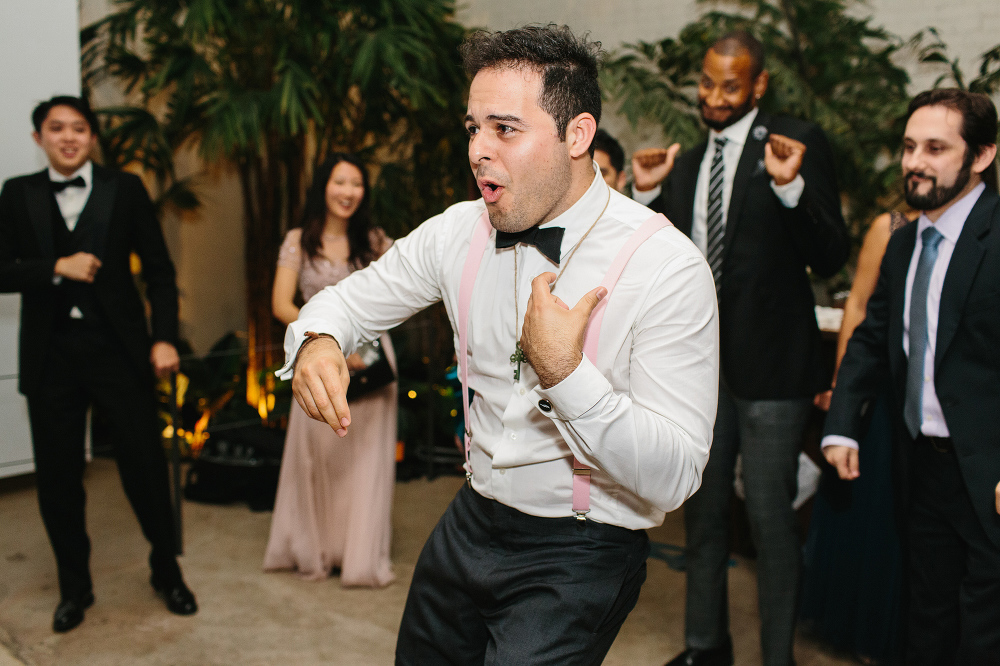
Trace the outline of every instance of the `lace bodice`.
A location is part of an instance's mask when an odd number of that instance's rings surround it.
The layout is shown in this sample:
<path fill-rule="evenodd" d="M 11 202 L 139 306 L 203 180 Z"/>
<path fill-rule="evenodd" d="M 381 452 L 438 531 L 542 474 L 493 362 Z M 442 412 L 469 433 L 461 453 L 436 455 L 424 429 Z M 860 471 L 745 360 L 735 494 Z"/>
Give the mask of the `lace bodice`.
<path fill-rule="evenodd" d="M 304 300 L 308 301 L 323 288 L 335 284 L 355 270 L 353 266 L 345 262 L 334 262 L 320 254 L 312 260 L 304 258 L 301 246 L 301 227 L 289 230 L 279 251 L 277 265 L 295 270 L 299 274 L 298 284 Z M 385 253 L 393 242 L 380 227 L 370 231 L 371 246 L 378 257 Z"/>

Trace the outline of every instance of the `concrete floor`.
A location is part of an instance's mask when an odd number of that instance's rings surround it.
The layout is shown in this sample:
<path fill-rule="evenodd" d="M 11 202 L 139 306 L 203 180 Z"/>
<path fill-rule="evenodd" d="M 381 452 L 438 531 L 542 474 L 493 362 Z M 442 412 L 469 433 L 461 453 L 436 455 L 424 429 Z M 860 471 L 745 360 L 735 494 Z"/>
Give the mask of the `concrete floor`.
<path fill-rule="evenodd" d="M 428 533 L 463 480 L 457 477 L 410 481 L 396 485 L 393 556 L 397 582 L 382 590 L 342 589 L 335 578 L 320 582 L 303 581 L 291 574 L 263 573 L 259 568 L 269 529 L 270 513 L 253 513 L 245 505 L 213 506 L 187 502 L 184 507 L 185 554 L 180 560 L 188 583 L 197 596 L 200 612 L 183 618 L 169 614 L 148 585 L 147 547 L 124 497 L 113 461 L 98 459 L 89 465 L 86 480 L 96 602 L 81 626 L 64 635 L 51 632 L 51 615 L 58 601 L 54 562 L 38 513 L 32 475 L 0 481 L 0 666 L 23 664 L 152 665 L 392 664 L 396 632 L 415 560 Z M 607 666 L 660 665 L 683 648 L 684 577 L 659 559 L 650 559 L 647 579 L 637 606 L 623 627 L 605 662 Z M 760 664 L 753 563 L 741 562 L 730 573 L 730 594 L 737 665 Z M 799 666 L 834 666 L 854 663 L 826 655 L 802 637 L 795 647 Z M 684 523 L 677 511 L 649 535 L 655 543 L 682 544 Z"/>

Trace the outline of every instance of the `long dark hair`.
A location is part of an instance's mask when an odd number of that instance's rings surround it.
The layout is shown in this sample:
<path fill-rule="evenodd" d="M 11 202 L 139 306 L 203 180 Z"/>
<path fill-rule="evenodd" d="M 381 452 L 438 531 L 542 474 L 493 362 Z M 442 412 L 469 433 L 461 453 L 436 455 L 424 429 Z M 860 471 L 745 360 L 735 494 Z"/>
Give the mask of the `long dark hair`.
<path fill-rule="evenodd" d="M 348 153 L 335 152 L 331 154 L 316 170 L 311 184 L 307 193 L 301 225 L 302 231 L 300 242 L 304 253 L 312 262 L 317 257 L 322 246 L 322 235 L 326 219 L 326 187 L 337 164 L 345 162 L 358 168 L 361 174 L 364 193 L 358 208 L 348 221 L 347 233 L 349 245 L 349 253 L 348 262 L 358 268 L 366 266 L 376 258 L 370 239 L 371 222 L 370 217 L 370 187 L 367 169 L 357 157 Z"/>

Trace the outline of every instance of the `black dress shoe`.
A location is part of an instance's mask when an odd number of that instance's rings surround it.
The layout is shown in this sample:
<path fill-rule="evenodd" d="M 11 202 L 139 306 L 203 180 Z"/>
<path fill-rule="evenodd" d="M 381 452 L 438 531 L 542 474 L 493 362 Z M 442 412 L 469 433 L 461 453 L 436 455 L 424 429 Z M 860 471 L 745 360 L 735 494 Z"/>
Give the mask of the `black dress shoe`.
<path fill-rule="evenodd" d="M 732 666 L 734 662 L 733 653 L 731 644 L 727 644 L 719 647 L 707 649 L 689 648 L 667 663 L 665 666 Z"/>
<path fill-rule="evenodd" d="M 159 581 L 154 573 L 150 580 L 152 587 L 164 600 L 169 611 L 179 615 L 190 615 L 196 613 L 198 609 L 194 595 L 181 580 L 170 583 Z"/>
<path fill-rule="evenodd" d="M 69 599 L 62 600 L 57 607 L 54 614 L 53 623 L 53 630 L 60 633 L 69 631 L 77 626 L 83 621 L 85 609 L 90 607 L 94 602 L 94 596 L 91 591 L 78 597 Z"/>

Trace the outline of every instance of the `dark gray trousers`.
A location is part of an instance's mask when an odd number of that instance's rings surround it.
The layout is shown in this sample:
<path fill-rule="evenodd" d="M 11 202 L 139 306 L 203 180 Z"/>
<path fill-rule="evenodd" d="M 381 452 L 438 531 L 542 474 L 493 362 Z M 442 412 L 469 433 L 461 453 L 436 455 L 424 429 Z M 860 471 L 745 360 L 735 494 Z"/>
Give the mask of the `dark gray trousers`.
<path fill-rule="evenodd" d="M 400 628 L 396 650 L 396 665 L 435 666 L 440 664 L 561 666 L 600 665 L 636 600 L 645 577 L 649 542 L 645 532 L 571 518 L 540 518 L 524 514 L 462 487 L 433 531 L 416 564 Z"/>
<path fill-rule="evenodd" d="M 811 407 L 811 399 L 777 400 L 743 400 L 733 396 L 721 385 L 718 412 L 710 458 L 703 475 L 701 487 L 685 504 L 687 582 L 685 639 L 688 647 L 707 649 L 724 645 L 729 639 L 727 576 L 730 547 L 730 502 L 733 491 L 735 457 L 742 453 L 742 468 L 751 534 L 757 551 L 758 595 L 763 663 L 767 666 L 786 666 L 792 663 L 792 650 L 801 564 L 801 545 L 792 504 L 797 492 L 798 457 Z"/>

